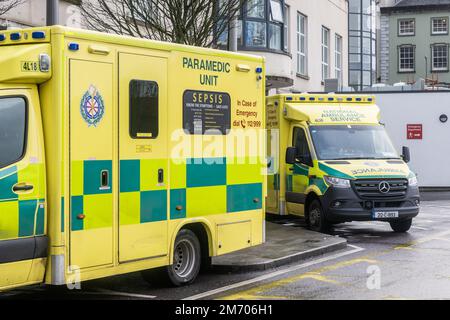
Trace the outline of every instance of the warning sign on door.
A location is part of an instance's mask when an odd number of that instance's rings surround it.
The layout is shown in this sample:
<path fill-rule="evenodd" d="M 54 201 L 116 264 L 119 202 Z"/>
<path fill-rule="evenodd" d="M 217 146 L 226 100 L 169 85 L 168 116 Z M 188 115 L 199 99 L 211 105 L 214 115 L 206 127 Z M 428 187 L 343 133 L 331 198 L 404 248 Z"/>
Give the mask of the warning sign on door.
<path fill-rule="evenodd" d="M 423 128 L 422 124 L 407 124 L 407 139 L 410 140 L 422 140 L 423 136 Z"/>

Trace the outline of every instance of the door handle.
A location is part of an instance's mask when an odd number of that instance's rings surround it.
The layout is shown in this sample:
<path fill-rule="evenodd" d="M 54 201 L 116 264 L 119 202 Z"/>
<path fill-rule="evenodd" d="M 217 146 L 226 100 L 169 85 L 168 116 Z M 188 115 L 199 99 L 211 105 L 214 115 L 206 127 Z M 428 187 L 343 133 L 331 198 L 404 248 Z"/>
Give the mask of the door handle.
<path fill-rule="evenodd" d="M 12 189 L 14 193 L 15 192 L 24 192 L 31 191 L 35 188 L 34 187 L 33 185 L 28 185 L 25 183 L 19 183 L 15 185 L 14 185 Z"/>

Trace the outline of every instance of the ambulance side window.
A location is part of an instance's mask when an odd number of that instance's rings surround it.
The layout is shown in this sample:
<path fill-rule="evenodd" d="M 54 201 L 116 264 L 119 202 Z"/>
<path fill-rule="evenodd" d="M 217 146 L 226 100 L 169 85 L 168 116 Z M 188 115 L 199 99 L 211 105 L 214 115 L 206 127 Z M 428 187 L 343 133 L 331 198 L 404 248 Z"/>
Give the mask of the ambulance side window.
<path fill-rule="evenodd" d="M 297 158 L 300 162 L 301 163 L 307 165 L 311 167 L 313 166 L 311 154 L 310 152 L 308 143 L 305 132 L 302 128 L 298 127 L 294 127 L 293 138 L 293 146 L 296 147 L 297 151 Z"/>
<path fill-rule="evenodd" d="M 130 136 L 134 139 L 153 139 L 157 138 L 159 131 L 158 117 L 159 101 L 159 88 L 157 83 L 153 81 L 133 80 L 130 83 Z"/>
<path fill-rule="evenodd" d="M 26 144 L 27 118 L 27 105 L 25 99 L 20 97 L 10 97 L 6 98 L 0 98 L 0 168 L 2 168 L 17 162 L 21 160 L 25 154 Z"/>

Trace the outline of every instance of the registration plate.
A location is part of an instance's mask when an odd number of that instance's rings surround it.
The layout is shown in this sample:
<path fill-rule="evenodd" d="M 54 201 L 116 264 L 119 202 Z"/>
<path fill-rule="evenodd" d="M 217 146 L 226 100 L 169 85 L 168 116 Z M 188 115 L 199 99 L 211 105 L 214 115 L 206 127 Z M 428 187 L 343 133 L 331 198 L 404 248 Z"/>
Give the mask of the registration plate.
<path fill-rule="evenodd" d="M 374 210 L 373 213 L 373 218 L 376 219 L 381 219 L 394 218 L 398 218 L 399 216 L 399 212 L 397 211 L 380 211 Z"/>

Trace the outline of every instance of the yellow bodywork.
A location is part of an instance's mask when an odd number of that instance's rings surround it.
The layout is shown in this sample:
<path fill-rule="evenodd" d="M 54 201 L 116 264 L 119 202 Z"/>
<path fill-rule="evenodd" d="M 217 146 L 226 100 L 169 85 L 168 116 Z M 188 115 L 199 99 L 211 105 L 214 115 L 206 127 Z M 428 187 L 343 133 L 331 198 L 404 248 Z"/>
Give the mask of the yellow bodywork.
<path fill-rule="evenodd" d="M 304 205 L 307 195 L 313 195 L 319 197 L 323 195 L 329 187 L 323 179 L 326 175 L 350 180 L 360 178 L 407 178 L 413 175 L 407 165 L 402 161 L 389 164 L 382 160 L 372 160 L 368 159 L 348 160 L 345 165 L 333 165 L 317 159 L 309 130 L 310 126 L 333 125 L 346 125 L 350 126 L 367 125 L 380 126 L 380 109 L 375 103 L 375 96 L 351 94 L 285 94 L 272 96 L 267 98 L 266 116 L 267 130 L 267 149 L 270 166 L 267 179 L 268 195 L 266 202 L 266 212 L 283 215 L 287 214 L 304 215 Z M 286 149 L 293 146 L 293 133 L 296 128 L 302 129 L 305 133 L 312 160 L 311 166 L 299 164 L 291 165 L 285 163 L 285 157 Z M 300 195 L 300 200 L 296 202 L 286 201 L 286 193 Z"/>
<path fill-rule="evenodd" d="M 30 95 L 30 105 L 35 109 L 30 119 L 28 134 L 35 142 L 28 145 L 28 153 L 20 163 L 14 164 L 19 169 L 28 166 L 31 152 L 39 175 L 34 177 L 40 185 L 38 200 L 45 204 L 45 234 L 49 238 L 48 254 L 46 258 L 0 264 L 0 290 L 40 282 L 58 285 L 169 265 L 173 260 L 173 247 L 177 232 L 187 226 L 201 227 L 206 237 L 209 254 L 215 256 L 263 243 L 265 188 L 264 168 L 265 158 L 264 114 L 265 98 L 264 60 L 260 57 L 98 33 L 55 26 L 50 28 L 19 30 L 21 40 L 10 40 L 11 31 L 2 32 L 6 39 L 0 45 L 0 100 L 5 91 Z M 157 91 L 157 133 L 139 132 L 132 138 L 130 106 L 136 97 L 131 95 L 133 85 L 137 80 L 139 85 Z M 216 106 L 215 113 L 204 113 L 204 123 L 212 128 L 227 127 L 226 133 L 207 134 L 187 132 L 191 123 L 198 123 L 198 110 L 186 111 L 190 105 Z M 51 60 L 50 71 L 39 71 L 40 54 L 46 54 Z M 45 38 L 32 41 L 34 31 L 44 31 Z M 156 93 L 143 90 L 138 98 L 154 97 Z M 0 225 L 17 223 L 2 215 Z M 9 168 L 0 168 L 0 178 Z"/>

